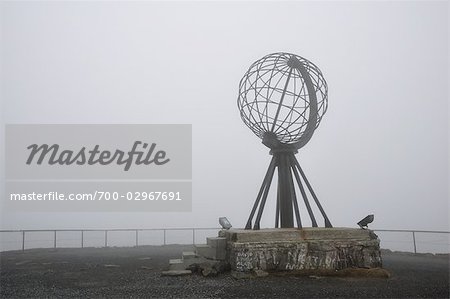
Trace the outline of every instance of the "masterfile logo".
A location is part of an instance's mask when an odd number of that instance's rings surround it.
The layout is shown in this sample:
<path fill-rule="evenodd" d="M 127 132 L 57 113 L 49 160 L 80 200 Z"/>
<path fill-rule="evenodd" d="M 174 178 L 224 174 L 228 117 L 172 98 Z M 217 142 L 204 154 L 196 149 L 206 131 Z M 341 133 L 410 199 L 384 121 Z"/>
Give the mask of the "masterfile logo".
<path fill-rule="evenodd" d="M 92 165 L 96 164 L 107 165 L 115 162 L 119 165 L 124 165 L 124 170 L 128 171 L 133 163 L 139 165 L 143 164 L 148 165 L 153 163 L 156 165 L 163 165 L 170 161 L 170 159 L 166 157 L 166 152 L 162 150 L 157 151 L 154 155 L 156 143 L 152 143 L 149 147 L 148 143 L 139 141 L 135 141 L 130 151 L 126 152 L 120 150 L 116 150 L 112 152 L 107 150 L 100 151 L 100 147 L 97 143 L 92 150 L 88 150 L 84 147 L 77 151 L 69 150 L 64 150 L 60 151 L 60 146 L 57 144 L 50 145 L 46 144 L 39 145 L 33 144 L 26 148 L 30 150 L 30 154 L 26 163 L 29 165 L 33 163 L 36 156 L 36 164 L 41 165 L 45 160 L 49 165 L 53 165 L 57 164 L 62 165 L 70 165 L 72 164 L 83 165 L 87 164 Z M 142 151 L 137 149 L 142 146 Z"/>
<path fill-rule="evenodd" d="M 33 125 L 15 124 L 6 126 L 6 178 L 4 202 L 5 210 L 12 211 L 47 212 L 159 212 L 170 211 L 183 212 L 192 211 L 192 125 L 54 125 L 43 124 Z"/>
<path fill-rule="evenodd" d="M 39 124 L 35 125 L 11 124 L 6 126 L 6 179 L 156 179 L 171 179 L 190 180 L 192 176 L 192 130 L 191 125 L 178 124 L 160 125 L 137 125 L 133 124 L 121 125 L 99 124 L 93 125 L 57 124 L 59 125 Z"/>

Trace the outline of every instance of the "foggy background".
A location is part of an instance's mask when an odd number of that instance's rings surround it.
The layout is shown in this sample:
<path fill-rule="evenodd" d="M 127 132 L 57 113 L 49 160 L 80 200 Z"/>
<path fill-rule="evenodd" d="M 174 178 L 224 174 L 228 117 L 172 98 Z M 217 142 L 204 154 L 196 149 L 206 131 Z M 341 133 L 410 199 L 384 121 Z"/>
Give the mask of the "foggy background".
<path fill-rule="evenodd" d="M 241 120 L 236 105 L 239 81 L 252 63 L 267 54 L 281 51 L 295 53 L 308 59 L 320 68 L 329 86 L 329 108 L 310 142 L 298 152 L 297 157 L 334 226 L 356 227 L 356 222 L 371 212 L 376 215 L 372 228 L 399 229 L 449 230 L 449 208 L 448 39 L 448 2 L 363 2 L 107 2 L 1 2 L 1 155 L 2 179 L 4 183 L 4 123 L 11 123 L 174 124 L 193 124 L 193 212 L 179 213 L 11 213 L 2 208 L 0 229 L 212 227 L 218 226 L 218 217 L 226 215 L 235 228 L 244 226 L 271 158 L 269 151 Z M 268 200 L 261 223 L 261 227 L 274 227 L 275 199 L 273 195 Z M 303 210 L 303 225 L 311 225 Z"/>

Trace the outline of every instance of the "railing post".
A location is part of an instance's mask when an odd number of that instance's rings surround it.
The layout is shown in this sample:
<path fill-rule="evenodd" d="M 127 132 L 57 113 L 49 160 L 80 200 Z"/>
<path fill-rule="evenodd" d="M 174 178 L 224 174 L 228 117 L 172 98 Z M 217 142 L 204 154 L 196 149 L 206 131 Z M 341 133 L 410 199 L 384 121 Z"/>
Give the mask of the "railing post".
<path fill-rule="evenodd" d="M 135 232 L 136 234 L 135 238 L 136 236 L 136 247 L 138 247 L 138 231 L 137 228 Z"/>
<path fill-rule="evenodd" d="M 192 244 L 195 245 L 195 228 L 193 228 L 192 231 L 192 236 L 193 240 Z"/>
<path fill-rule="evenodd" d="M 107 232 L 109 231 L 105 230 L 105 242 L 104 247 L 107 247 Z"/>
<path fill-rule="evenodd" d="M 24 251 L 25 247 L 25 230 L 23 230 L 22 233 L 22 251 Z"/>
<path fill-rule="evenodd" d="M 57 239 L 57 232 L 58 231 L 54 230 L 54 249 L 56 249 Z"/>
<path fill-rule="evenodd" d="M 166 229 L 163 229 L 163 238 L 164 236 L 163 240 L 164 238 L 163 245 L 166 245 Z"/>
<path fill-rule="evenodd" d="M 415 233 L 416 232 L 412 231 L 413 240 L 414 248 L 414 253 L 416 254 L 417 253 L 416 244 Z"/>
<path fill-rule="evenodd" d="M 84 232 L 85 231 L 81 230 L 81 248 L 84 248 Z"/>

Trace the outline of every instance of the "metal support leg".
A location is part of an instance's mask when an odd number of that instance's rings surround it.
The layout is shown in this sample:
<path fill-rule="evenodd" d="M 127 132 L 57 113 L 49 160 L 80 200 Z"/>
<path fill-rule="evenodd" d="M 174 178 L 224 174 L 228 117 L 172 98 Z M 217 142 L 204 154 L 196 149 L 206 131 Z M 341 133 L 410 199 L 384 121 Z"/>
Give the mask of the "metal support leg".
<path fill-rule="evenodd" d="M 291 158 L 292 157 L 288 156 L 286 157 L 288 173 L 287 171 L 288 177 L 288 182 L 290 186 L 291 198 L 293 203 L 297 224 L 297 228 L 301 229 L 302 227 L 301 219 L 298 204 L 293 180 L 291 167 L 292 165 L 290 164 Z"/>
<path fill-rule="evenodd" d="M 270 188 L 270 184 L 273 178 L 274 173 L 276 164 L 278 163 L 277 159 L 272 160 L 276 162 L 272 163 L 271 162 L 271 167 L 268 172 L 268 177 L 267 184 L 265 184 L 265 188 L 263 193 L 256 220 L 255 221 L 254 228 L 252 229 L 256 230 L 260 230 L 260 222 L 265 204 Z"/>
<path fill-rule="evenodd" d="M 280 186 L 278 183 L 277 190 L 276 209 L 276 215 L 275 224 L 275 228 L 278 228 L 279 226 L 280 206 L 279 208 L 280 202 Z"/>
<path fill-rule="evenodd" d="M 292 169 L 301 193 L 306 207 L 312 223 L 313 228 L 314 227 L 318 227 L 316 220 L 309 202 L 305 191 L 303 186 L 298 172 L 294 161 L 295 157 L 291 157 L 292 164 Z"/>
<path fill-rule="evenodd" d="M 275 156 L 273 156 L 267 171 L 260 189 L 258 194 L 251 212 L 246 225 L 245 229 L 251 229 L 252 225 L 252 220 L 259 204 L 263 193 L 267 184 L 270 184 L 271 178 L 270 181 L 268 180 L 269 174 L 272 168 L 274 168 L 275 164 Z"/>
<path fill-rule="evenodd" d="M 301 175 L 311 194 L 323 217 L 324 217 L 325 225 L 325 227 L 330 228 L 332 227 L 332 225 L 327 216 L 311 186 L 302 169 L 299 164 L 297 160 L 295 158 L 295 163 Z"/>

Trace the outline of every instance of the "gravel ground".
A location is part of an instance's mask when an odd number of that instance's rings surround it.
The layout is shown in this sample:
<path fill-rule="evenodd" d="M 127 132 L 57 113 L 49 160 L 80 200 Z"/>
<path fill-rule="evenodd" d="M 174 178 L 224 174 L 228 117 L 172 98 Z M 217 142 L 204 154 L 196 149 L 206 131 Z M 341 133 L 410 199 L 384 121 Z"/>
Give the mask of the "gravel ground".
<path fill-rule="evenodd" d="M 101 297 L 112 298 L 229 298 L 255 297 L 260 298 L 397 298 L 449 298 L 449 255 L 443 255 L 395 253 L 383 251 L 384 268 L 391 273 L 391 278 L 356 278 L 293 276 L 271 276 L 259 278 L 236 280 L 228 273 L 206 278 L 196 274 L 187 276 L 175 277 L 161 276 L 161 271 L 168 269 L 168 258 L 179 258 L 182 251 L 193 249 L 189 246 L 170 245 L 166 246 L 144 246 L 136 248 L 95 248 L 73 249 L 33 249 L 21 251 L 0 252 L 0 298 L 68 298 L 72 297 L 95 298 Z"/>

